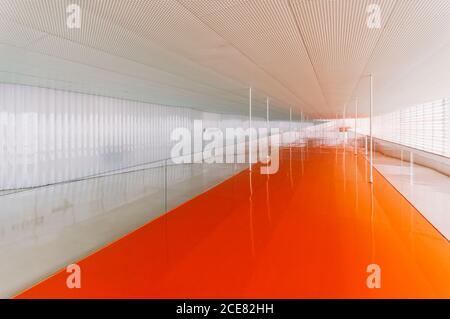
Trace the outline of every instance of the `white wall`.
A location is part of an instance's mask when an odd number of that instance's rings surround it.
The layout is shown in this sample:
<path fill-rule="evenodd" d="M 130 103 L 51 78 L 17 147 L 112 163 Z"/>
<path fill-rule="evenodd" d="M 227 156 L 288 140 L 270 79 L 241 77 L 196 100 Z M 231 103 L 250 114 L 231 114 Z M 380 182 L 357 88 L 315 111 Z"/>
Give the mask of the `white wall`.
<path fill-rule="evenodd" d="M 179 127 L 192 128 L 194 119 L 204 119 L 204 127 L 235 127 L 247 125 L 247 117 L 207 113 L 185 108 L 170 107 L 119 99 L 37 87 L 0 83 L 0 190 L 37 186 L 76 179 L 164 159 L 170 157 L 170 150 L 174 142 L 169 141 L 172 129 Z"/>
<path fill-rule="evenodd" d="M 442 99 L 433 102 L 417 105 L 386 114 L 375 116 L 373 120 L 373 135 L 378 138 L 443 156 L 450 157 L 450 99 Z M 364 134 L 369 134 L 369 119 L 360 119 L 358 123 L 358 132 Z"/>

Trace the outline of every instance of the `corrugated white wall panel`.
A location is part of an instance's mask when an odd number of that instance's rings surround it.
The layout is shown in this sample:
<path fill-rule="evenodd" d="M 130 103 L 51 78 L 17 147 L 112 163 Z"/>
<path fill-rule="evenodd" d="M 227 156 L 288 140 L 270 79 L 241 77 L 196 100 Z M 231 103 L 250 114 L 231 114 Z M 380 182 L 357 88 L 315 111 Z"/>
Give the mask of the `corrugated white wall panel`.
<path fill-rule="evenodd" d="M 249 116 L 211 113 L 180 107 L 165 106 L 96 95 L 31 86 L 0 83 L 0 190 L 23 188 L 59 183 L 135 167 L 141 165 L 169 158 L 171 149 L 175 142 L 170 140 L 171 132 L 176 128 L 189 128 L 192 133 L 195 120 L 202 120 L 204 128 L 219 128 L 226 138 L 226 128 L 249 128 Z M 280 128 L 281 132 L 287 132 L 291 126 L 294 131 L 298 126 L 288 121 L 271 121 L 269 127 Z M 251 124 L 254 129 L 267 127 L 266 119 L 253 115 Z"/>
<path fill-rule="evenodd" d="M 38 186 L 72 180 L 144 164 L 169 158 L 171 147 L 176 143 L 170 140 L 170 135 L 173 129 L 181 127 L 192 129 L 194 120 L 203 120 L 204 127 L 214 127 L 221 128 L 246 126 L 247 117 L 208 113 L 186 108 L 170 107 L 140 102 L 59 90 L 12 84 L 0 84 L 0 189 L 11 189 Z M 257 118 L 253 123 L 257 127 Z"/>

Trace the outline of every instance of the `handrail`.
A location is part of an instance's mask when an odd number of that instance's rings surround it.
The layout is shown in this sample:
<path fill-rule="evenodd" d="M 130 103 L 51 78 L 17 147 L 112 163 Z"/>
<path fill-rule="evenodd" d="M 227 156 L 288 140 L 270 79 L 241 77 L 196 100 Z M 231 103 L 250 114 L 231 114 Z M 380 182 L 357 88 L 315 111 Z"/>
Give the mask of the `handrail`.
<path fill-rule="evenodd" d="M 198 154 L 205 154 L 202 150 L 201 152 L 191 153 L 186 155 L 180 156 L 174 158 L 172 157 L 143 163 L 125 167 L 106 171 L 100 173 L 83 176 L 83 177 L 56 182 L 39 185 L 28 187 L 18 188 L 4 189 L 0 189 L 0 192 L 5 192 L 4 194 L 0 194 L 0 197 L 15 194 L 20 192 L 27 191 L 50 186 L 53 186 L 71 183 L 88 180 L 96 178 L 107 177 L 136 172 L 159 168 L 164 167 L 170 165 L 169 161 L 179 158 L 184 158 L 188 156 L 193 157 Z M 221 149 L 222 151 L 231 146 L 235 147 L 242 146 L 246 147 L 250 141 L 246 141 L 242 143 L 233 143 L 233 145 L 224 145 Z M 140 167 L 150 165 L 160 163 L 161 165 L 151 167 L 139 168 Z M 245 150 L 245 154 L 247 154 L 247 150 Z M 198 163 L 191 163 L 194 164 L 200 164 Z M 172 165 L 178 165 L 177 163 Z"/>
<path fill-rule="evenodd" d="M 446 161 L 450 161 L 450 157 L 445 156 L 441 154 L 434 153 L 429 151 L 423 150 L 406 145 L 391 141 L 387 140 L 377 137 L 373 137 L 374 140 L 378 140 L 386 143 L 393 144 L 397 146 L 402 149 L 409 151 L 413 151 L 417 153 L 421 153 L 426 157 L 431 159 L 435 159 L 435 157 L 437 157 Z M 364 137 L 369 135 L 357 133 L 359 135 L 364 136 Z"/>

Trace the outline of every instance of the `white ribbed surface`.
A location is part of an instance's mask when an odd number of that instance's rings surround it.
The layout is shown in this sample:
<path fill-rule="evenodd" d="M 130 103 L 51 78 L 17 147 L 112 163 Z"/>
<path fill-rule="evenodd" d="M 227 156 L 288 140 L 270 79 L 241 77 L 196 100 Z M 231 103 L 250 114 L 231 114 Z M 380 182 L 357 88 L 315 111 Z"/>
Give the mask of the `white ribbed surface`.
<path fill-rule="evenodd" d="M 381 115 L 374 118 L 373 132 L 374 136 L 385 140 L 404 145 L 417 149 L 445 156 L 450 158 L 450 100 L 443 99 L 402 109 L 391 113 Z M 358 132 L 368 134 L 369 130 L 367 118 L 358 122 Z"/>
<path fill-rule="evenodd" d="M 0 13 L 0 81 L 53 87 L 177 106 L 186 106 L 223 113 L 246 113 L 246 93 L 249 85 L 280 101 L 286 111 L 290 106 L 297 112 L 302 110 L 312 116 L 330 117 L 342 112 L 345 103 L 357 95 L 360 99 L 360 114 L 367 115 L 367 81 L 359 79 L 365 74 L 373 73 L 375 77 L 375 114 L 417 103 L 448 97 L 450 93 L 450 3 L 446 0 L 225 0 L 137 0 L 133 1 L 113 0 L 3 0 Z M 65 6 L 73 1 L 82 6 L 82 26 L 80 30 L 68 29 L 65 24 Z M 367 15 L 366 6 L 373 3 L 381 4 L 382 29 L 369 29 L 366 24 Z"/>
<path fill-rule="evenodd" d="M 412 105 L 450 97 L 450 36 L 450 1 L 444 0 L 423 1 L 397 0 L 392 15 L 381 36 L 365 69 L 365 73 L 373 73 L 375 77 L 375 114 L 385 113 Z M 362 97 L 360 105 L 367 115 L 368 105 L 368 80 L 363 80 L 355 91 L 355 95 Z"/>
<path fill-rule="evenodd" d="M 223 128 L 228 127 L 248 127 L 247 117 L 208 113 L 185 108 L 178 108 L 79 93 L 20 85 L 0 84 L 0 190 L 36 186 L 76 179 L 130 167 L 169 158 L 171 149 L 175 142 L 170 140 L 171 131 L 176 128 L 185 128 L 192 129 L 194 119 L 203 120 L 203 127 Z M 264 126 L 266 121 L 257 118 L 253 119 L 253 127 Z"/>
<path fill-rule="evenodd" d="M 416 149 L 448 157 L 450 157 L 450 99 L 442 99 L 431 102 L 417 105 L 392 112 L 380 115 L 374 117 L 373 124 L 373 133 L 374 137 L 410 147 Z M 308 137 L 323 140 L 328 144 L 341 143 L 345 137 L 345 133 L 340 133 L 339 128 L 344 127 L 350 128 L 353 132 L 347 133 L 347 138 L 353 139 L 355 120 L 350 118 L 342 119 L 328 121 L 306 128 L 305 132 Z M 360 134 L 369 135 L 369 118 L 357 119 L 357 132 Z"/>

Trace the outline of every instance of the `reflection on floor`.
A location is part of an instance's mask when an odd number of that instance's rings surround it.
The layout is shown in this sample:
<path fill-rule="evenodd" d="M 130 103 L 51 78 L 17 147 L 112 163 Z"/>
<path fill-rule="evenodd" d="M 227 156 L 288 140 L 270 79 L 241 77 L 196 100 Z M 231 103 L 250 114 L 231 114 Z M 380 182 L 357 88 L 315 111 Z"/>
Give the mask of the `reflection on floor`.
<path fill-rule="evenodd" d="M 392 183 L 395 188 L 413 205 L 450 241 L 450 177 L 429 168 L 418 165 L 415 165 L 411 168 L 409 163 L 378 153 L 376 153 L 374 159 L 374 165 L 376 169 Z"/>
<path fill-rule="evenodd" d="M 159 216 L 165 210 L 164 182 L 164 167 L 142 169 L 134 172 L 124 173 L 81 181 L 8 194 L 0 194 L 0 297 L 9 297 L 52 274 L 59 269 L 87 255 Z M 244 169 L 249 165 L 203 164 L 171 166 L 167 167 L 168 184 L 167 203 L 169 209 L 175 207 Z"/>
<path fill-rule="evenodd" d="M 81 269 L 81 289 L 66 288 L 67 273 L 64 269 L 17 297 L 106 298 L 126 297 L 221 298 L 343 298 L 347 297 L 374 298 L 450 297 L 450 247 L 448 241 L 375 170 L 373 187 L 367 182 L 368 166 L 362 155 L 357 158 L 350 153 L 332 149 L 301 149 L 283 150 L 279 173 L 269 176 L 261 175 L 257 166 L 251 172 L 245 171 L 126 236 L 105 248 L 78 262 Z M 367 285 L 367 266 L 376 263 L 381 269 L 381 289 L 369 289 Z"/>

